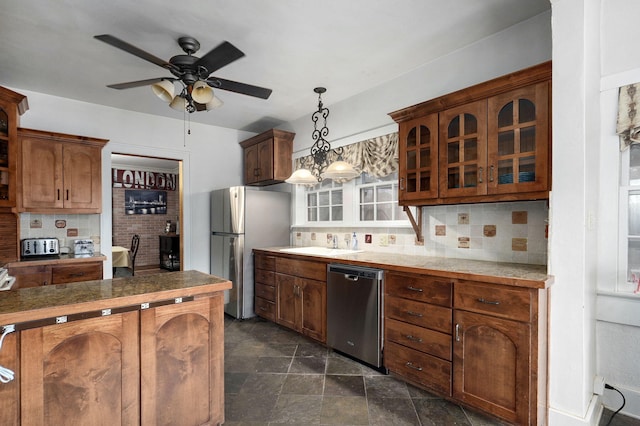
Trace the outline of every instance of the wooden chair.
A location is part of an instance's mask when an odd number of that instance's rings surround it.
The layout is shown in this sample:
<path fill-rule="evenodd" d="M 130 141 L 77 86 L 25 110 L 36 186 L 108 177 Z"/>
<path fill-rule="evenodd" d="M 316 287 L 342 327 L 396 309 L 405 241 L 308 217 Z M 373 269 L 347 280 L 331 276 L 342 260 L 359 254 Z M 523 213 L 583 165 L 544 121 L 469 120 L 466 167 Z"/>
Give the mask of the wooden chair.
<path fill-rule="evenodd" d="M 135 275 L 135 261 L 139 246 L 140 238 L 139 234 L 135 234 L 132 238 L 130 253 L 131 259 L 131 272 L 132 276 Z"/>

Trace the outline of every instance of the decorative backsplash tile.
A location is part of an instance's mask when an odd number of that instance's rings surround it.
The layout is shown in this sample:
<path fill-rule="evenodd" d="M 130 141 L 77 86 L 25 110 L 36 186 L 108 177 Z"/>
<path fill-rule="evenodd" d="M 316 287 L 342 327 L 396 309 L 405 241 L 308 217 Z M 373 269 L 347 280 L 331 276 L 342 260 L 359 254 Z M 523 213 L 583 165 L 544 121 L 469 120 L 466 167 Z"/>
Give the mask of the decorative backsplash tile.
<path fill-rule="evenodd" d="M 322 245 L 325 241 L 314 241 L 317 232 L 341 235 L 345 233 L 350 234 L 355 230 L 361 242 L 360 248 L 368 251 L 402 253 L 410 255 L 418 255 L 546 265 L 547 261 L 547 230 L 548 212 L 547 201 L 534 201 L 423 207 L 423 220 L 422 224 L 424 243 L 416 241 L 416 236 L 411 226 L 382 228 L 364 227 L 341 227 L 311 228 L 295 227 L 295 240 L 296 245 Z M 342 240 L 338 242 L 340 248 L 348 247 L 348 243 Z"/>

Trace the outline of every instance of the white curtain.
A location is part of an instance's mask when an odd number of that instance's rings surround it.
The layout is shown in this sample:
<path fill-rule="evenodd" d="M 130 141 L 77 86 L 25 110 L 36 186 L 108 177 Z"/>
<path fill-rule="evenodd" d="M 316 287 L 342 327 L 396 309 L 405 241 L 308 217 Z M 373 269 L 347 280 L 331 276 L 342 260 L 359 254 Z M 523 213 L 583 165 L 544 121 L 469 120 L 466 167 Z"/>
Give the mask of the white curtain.
<path fill-rule="evenodd" d="M 342 160 L 351 164 L 355 170 L 361 173 L 365 172 L 373 176 L 380 177 L 384 177 L 398 170 L 398 132 L 389 134 L 343 146 Z M 310 155 L 296 159 L 295 164 L 295 169 L 304 168 L 311 169 L 314 162 L 312 156 Z M 329 165 L 340 157 L 333 149 L 327 155 Z"/>
<path fill-rule="evenodd" d="M 617 127 L 616 131 L 620 138 L 620 150 L 626 150 L 630 145 L 640 143 L 640 111 L 637 109 L 640 108 L 640 83 L 637 83 L 621 87 L 619 91 L 619 103 L 617 123 Z"/>

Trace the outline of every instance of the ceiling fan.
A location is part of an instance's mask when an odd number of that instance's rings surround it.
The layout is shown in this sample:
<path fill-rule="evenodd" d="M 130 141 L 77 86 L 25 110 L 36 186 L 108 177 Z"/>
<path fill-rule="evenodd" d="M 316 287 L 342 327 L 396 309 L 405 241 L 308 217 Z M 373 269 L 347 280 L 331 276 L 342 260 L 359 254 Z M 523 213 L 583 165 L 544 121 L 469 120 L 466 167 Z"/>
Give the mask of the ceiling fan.
<path fill-rule="evenodd" d="M 243 52 L 230 43 L 225 41 L 200 58 L 192 55 L 200 49 L 200 44 L 195 38 L 187 36 L 178 39 L 178 43 L 186 54 L 174 55 L 168 62 L 153 55 L 112 35 L 104 34 L 93 36 L 97 39 L 168 70 L 175 77 L 163 77 L 109 85 L 107 87 L 118 89 L 125 89 L 151 85 L 155 94 L 164 101 L 169 102 L 171 107 L 175 109 L 192 113 L 196 111 L 209 110 L 221 105 L 222 101 L 214 96 L 212 88 L 224 90 L 264 99 L 268 99 L 273 90 L 265 88 L 215 77 L 210 74 L 244 56 Z M 182 83 L 182 87 L 176 95 L 174 82 Z"/>

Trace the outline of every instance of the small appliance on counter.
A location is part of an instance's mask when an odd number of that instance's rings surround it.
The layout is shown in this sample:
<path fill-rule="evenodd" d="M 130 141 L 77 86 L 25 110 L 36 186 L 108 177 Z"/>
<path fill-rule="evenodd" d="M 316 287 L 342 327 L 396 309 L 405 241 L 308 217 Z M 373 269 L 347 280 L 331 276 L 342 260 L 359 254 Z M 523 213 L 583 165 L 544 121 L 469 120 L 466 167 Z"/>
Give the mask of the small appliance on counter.
<path fill-rule="evenodd" d="M 83 239 L 79 240 L 74 240 L 74 254 L 76 257 L 87 256 L 92 256 L 94 253 L 94 245 L 93 240 L 89 239 Z"/>
<path fill-rule="evenodd" d="M 8 270 L 5 268 L 0 268 L 0 291 L 9 290 L 10 290 L 15 282 L 16 278 L 12 276 L 8 275 Z"/>
<path fill-rule="evenodd" d="M 57 238 L 30 238 L 21 240 L 21 258 L 27 258 L 37 256 L 58 256 L 60 253 L 59 242 Z"/>

